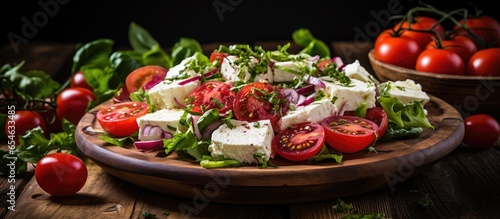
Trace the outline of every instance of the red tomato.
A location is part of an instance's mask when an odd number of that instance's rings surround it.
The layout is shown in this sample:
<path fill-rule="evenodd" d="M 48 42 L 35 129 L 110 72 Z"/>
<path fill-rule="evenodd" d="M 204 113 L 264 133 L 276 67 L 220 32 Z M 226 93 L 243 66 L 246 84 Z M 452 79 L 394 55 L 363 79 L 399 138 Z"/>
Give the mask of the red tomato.
<path fill-rule="evenodd" d="M 326 65 L 327 65 L 333 62 L 333 60 L 331 59 L 327 59 L 320 61 L 317 65 L 319 69 L 324 69 Z M 342 66 L 338 66 L 336 67 L 340 67 Z"/>
<path fill-rule="evenodd" d="M 444 38 L 440 40 L 436 39 L 432 41 L 427 45 L 427 49 L 443 49 L 450 50 L 458 54 L 461 58 L 464 64 L 465 65 L 469 60 L 472 55 L 477 51 L 477 47 L 473 40 L 472 41 L 469 37 L 462 35 L 456 35 L 458 36 L 453 36 L 450 38 Z"/>
<path fill-rule="evenodd" d="M 32 129 L 40 126 L 42 130 L 46 133 L 47 132 L 46 123 L 44 119 L 38 112 L 29 110 L 16 110 L 13 115 L 12 119 L 8 119 L 5 125 L 5 132 L 8 137 L 13 136 L 14 138 L 12 139 L 16 145 L 19 143 L 19 136 L 26 134 L 26 132 Z"/>
<path fill-rule="evenodd" d="M 475 76 L 500 76 L 500 48 L 489 48 L 487 49 L 483 49 L 478 51 L 472 55 L 467 65 L 467 74 Z"/>
<path fill-rule="evenodd" d="M 89 85 L 85 80 L 85 77 L 82 71 L 79 71 L 72 75 L 72 76 L 70 80 L 70 87 L 80 87 L 88 89 L 92 91 L 95 89 Z"/>
<path fill-rule="evenodd" d="M 86 112 L 87 107 L 92 100 L 96 102 L 96 98 L 92 91 L 84 88 L 78 87 L 69 87 L 60 92 L 57 97 L 56 104 L 56 116 L 62 120 L 64 118 L 76 125 L 84 115 Z"/>
<path fill-rule="evenodd" d="M 376 139 L 376 133 L 379 129 L 378 125 L 370 120 L 355 116 L 331 116 L 322 120 L 321 123 L 325 130 L 326 140 L 327 144 L 334 149 L 344 153 L 355 153 L 360 151 L 372 144 Z"/>
<path fill-rule="evenodd" d="M 401 36 L 403 36 L 416 41 L 422 51 L 426 47 L 428 43 L 432 41 L 432 38 L 439 34 L 441 37 L 444 36 L 444 29 L 441 24 L 437 24 L 437 20 L 433 18 L 424 16 L 414 17 L 414 20 L 409 24 L 407 20 L 401 21 L 394 26 L 394 30 L 398 30 L 400 28 L 404 29 Z M 432 30 L 431 28 L 435 25 L 436 25 Z"/>
<path fill-rule="evenodd" d="M 465 75 L 465 66 L 460 56 L 456 53 L 450 50 L 440 49 L 435 49 L 431 48 L 423 51 L 419 56 L 416 63 L 415 70 L 425 72 L 441 74 L 456 75 Z"/>
<path fill-rule="evenodd" d="M 109 134 L 115 137 L 124 137 L 129 136 L 133 134 L 139 130 L 139 127 L 137 123 L 136 119 L 148 113 L 149 107 L 148 103 L 142 102 L 125 102 L 121 103 L 118 103 L 107 106 L 99 110 L 96 116 L 98 122 L 103 129 Z"/>
<path fill-rule="evenodd" d="M 71 154 L 63 153 L 53 153 L 45 156 L 37 162 L 35 170 L 35 178 L 39 186 L 46 192 L 53 196 L 62 197 L 70 196 L 78 192 L 85 184 L 87 179 L 88 173 L 87 167 L 86 167 L 84 162 L 79 158 Z"/>
<path fill-rule="evenodd" d="M 379 42 L 377 47 L 374 48 L 374 55 L 377 60 L 394 65 L 406 68 L 413 69 L 415 68 L 416 61 L 421 51 L 418 44 L 413 40 L 403 37 L 399 37 L 396 36 L 392 37 L 388 37 L 384 39 Z"/>
<path fill-rule="evenodd" d="M 187 103 L 193 105 L 192 111 L 198 113 L 203 113 L 208 110 L 213 108 L 218 109 L 219 113 L 224 113 L 232 109 L 235 96 L 234 92 L 230 90 L 232 87 L 231 85 L 220 81 L 211 81 L 209 82 L 205 82 L 195 89 L 189 94 Z"/>
<path fill-rule="evenodd" d="M 128 91 L 126 87 L 126 85 L 121 86 L 123 87 L 118 88 L 118 89 L 113 97 L 113 103 L 118 103 L 131 101 L 130 97 L 130 93 Z"/>
<path fill-rule="evenodd" d="M 459 22 L 480 38 L 489 46 L 500 46 L 500 23 L 495 18 L 485 15 L 477 17 L 469 17 L 465 19 L 460 20 Z M 468 32 L 459 26 L 455 25 L 454 29 L 459 31 L 465 34 L 468 34 Z M 481 44 L 476 38 L 472 37 L 470 38 L 475 39 L 479 46 Z"/>
<path fill-rule="evenodd" d="M 380 107 L 375 107 L 367 109 L 366 113 L 365 118 L 374 122 L 378 125 L 379 129 L 377 130 L 377 134 L 378 138 L 380 138 L 384 135 L 387 130 L 388 126 L 388 117 L 385 111 Z M 355 116 L 355 111 L 347 111 L 342 115 L 347 116 Z"/>
<path fill-rule="evenodd" d="M 307 160 L 318 153 L 322 148 L 324 144 L 325 140 L 325 135 L 324 128 L 320 124 L 307 122 L 306 123 L 294 124 L 288 128 L 281 131 L 273 138 L 272 143 L 272 150 L 282 157 L 288 160 L 293 161 L 303 161 Z"/>
<path fill-rule="evenodd" d="M 233 107 L 234 115 L 239 120 L 251 122 L 268 119 L 271 121 L 274 130 L 279 130 L 278 120 L 286 113 L 286 101 L 282 94 L 276 87 L 269 83 L 263 82 L 256 82 L 245 85 L 236 95 Z"/>
<path fill-rule="evenodd" d="M 131 72 L 126 78 L 125 84 L 129 93 L 131 93 L 135 92 L 141 88 L 142 88 L 156 76 L 157 77 L 164 78 L 167 74 L 168 70 L 161 66 L 153 65 L 148 65 L 146 66 L 140 67 Z"/>
<path fill-rule="evenodd" d="M 217 60 L 219 60 L 219 64 L 222 64 L 224 57 L 225 59 L 228 55 L 227 53 L 219 52 L 214 52 L 216 51 L 212 52 L 209 58 L 209 60 L 211 63 Z"/>
<path fill-rule="evenodd" d="M 395 32 L 393 29 L 385 29 L 385 30 L 378 34 L 374 42 L 374 47 L 378 47 L 378 46 L 382 40 L 395 36 L 396 33 Z"/>
<path fill-rule="evenodd" d="M 498 141 L 500 136 L 500 126 L 497 120 L 493 117 L 489 115 L 485 114 L 477 114 L 468 117 L 464 119 L 465 132 L 464 133 L 463 143 L 472 148 L 476 148 L 480 149 L 487 148 L 491 147 L 494 143 Z"/>

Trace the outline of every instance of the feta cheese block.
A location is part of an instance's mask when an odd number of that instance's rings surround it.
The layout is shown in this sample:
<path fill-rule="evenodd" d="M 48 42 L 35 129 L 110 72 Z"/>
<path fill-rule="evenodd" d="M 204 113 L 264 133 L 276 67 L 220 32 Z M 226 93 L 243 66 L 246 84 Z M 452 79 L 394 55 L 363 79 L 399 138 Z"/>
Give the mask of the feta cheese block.
<path fill-rule="evenodd" d="M 295 110 L 289 110 L 286 115 L 281 118 L 278 123 L 281 131 L 292 125 L 305 122 L 314 122 L 318 123 L 325 118 L 330 116 L 337 115 L 338 109 L 330 100 L 326 99 L 321 99 L 323 100 L 316 101 L 306 106 L 297 107 Z"/>
<path fill-rule="evenodd" d="M 196 61 L 195 59 L 196 59 L 195 55 L 192 56 L 185 59 L 184 59 L 178 64 L 169 69 L 165 79 L 170 79 L 179 77 L 186 78 L 193 77 L 201 74 L 191 69 L 187 70 L 185 70 L 191 62 Z M 175 80 L 170 80 L 173 81 Z"/>
<path fill-rule="evenodd" d="M 359 80 L 365 82 L 370 82 L 375 81 L 375 79 L 364 67 L 360 65 L 359 60 L 355 60 L 353 63 L 349 64 L 346 65 L 343 69 L 343 70 L 348 77 L 350 78 Z"/>
<path fill-rule="evenodd" d="M 309 69 L 311 69 L 314 62 L 306 59 L 301 59 L 303 60 L 291 61 L 275 62 L 269 70 L 273 75 L 273 78 L 274 82 L 292 82 L 295 77 L 299 77 L 304 74 L 302 73 L 304 68 Z"/>
<path fill-rule="evenodd" d="M 346 85 L 334 80 L 329 81 L 323 80 L 325 86 L 324 90 L 326 95 L 326 98 L 334 102 L 334 105 L 340 110 L 344 106 L 346 111 L 352 111 L 356 109 L 360 104 L 365 103 L 368 108 L 376 107 L 376 89 L 375 85 L 371 82 L 365 82 L 355 79 L 351 79 L 350 85 Z"/>
<path fill-rule="evenodd" d="M 221 70 L 220 70 L 222 77 L 225 81 L 229 81 L 233 82 L 240 81 L 249 81 L 251 78 L 251 73 L 252 69 L 259 60 L 251 56 L 248 61 L 249 66 L 241 65 L 236 61 L 246 62 L 240 59 L 236 56 L 229 56 L 223 59 L 221 66 Z M 257 72 L 253 81 L 266 81 L 273 84 L 273 78 L 272 72 L 269 72 L 267 67 L 263 72 Z"/>
<path fill-rule="evenodd" d="M 235 120 L 230 120 L 233 127 L 232 129 L 225 124 L 221 125 L 218 129 L 214 130 L 211 137 L 212 142 L 207 149 L 211 152 L 212 157 L 217 157 L 222 155 L 226 158 L 238 160 L 243 163 L 257 163 L 253 155 L 257 153 L 264 154 L 266 162 L 271 157 L 271 142 L 274 137 L 273 129 L 270 120 L 262 120 L 255 122 L 250 122 Z"/>
<path fill-rule="evenodd" d="M 146 126 L 159 127 L 163 131 L 173 134 L 177 131 L 177 129 L 181 130 L 185 130 L 186 128 L 178 123 L 184 113 L 184 109 L 162 109 L 155 112 L 147 114 L 136 119 L 136 121 L 139 127 L 139 133 L 138 138 L 143 141 L 150 140 L 154 140 L 161 139 L 161 136 L 147 136 L 143 135 L 144 129 Z"/>
<path fill-rule="evenodd" d="M 430 99 L 426 92 L 422 91 L 421 85 L 410 79 L 407 79 L 403 81 L 388 81 L 380 84 L 381 88 L 389 86 L 388 92 L 392 96 L 398 99 L 404 104 L 410 104 L 415 101 L 419 100 L 423 100 L 423 104 L 427 103 Z"/>
<path fill-rule="evenodd" d="M 199 86 L 201 82 L 199 80 L 195 80 L 183 85 L 179 85 L 179 81 L 169 82 L 171 81 L 164 81 L 159 83 L 149 90 L 148 95 L 149 93 L 150 102 L 153 107 L 153 111 L 161 109 L 181 108 L 186 104 L 185 100 L 188 96 L 195 88 Z"/>

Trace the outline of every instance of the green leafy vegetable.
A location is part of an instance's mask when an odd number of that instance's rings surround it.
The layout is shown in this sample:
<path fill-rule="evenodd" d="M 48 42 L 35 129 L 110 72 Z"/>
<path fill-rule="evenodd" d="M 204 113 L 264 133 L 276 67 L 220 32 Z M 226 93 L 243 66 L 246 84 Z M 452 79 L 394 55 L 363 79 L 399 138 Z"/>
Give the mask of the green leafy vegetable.
<path fill-rule="evenodd" d="M 200 161 L 200 165 L 205 168 L 215 168 L 234 167 L 238 167 L 243 165 L 237 160 L 232 159 L 228 159 L 224 158 L 221 154 L 221 156 L 214 158 L 210 156 L 203 156 L 201 160 Z"/>
<path fill-rule="evenodd" d="M 309 162 L 314 161 L 319 161 L 329 159 L 333 159 L 338 163 L 342 162 L 343 156 L 341 153 L 340 155 L 336 154 L 331 154 L 328 149 L 326 145 L 323 145 L 323 146 L 319 153 L 316 155 L 308 159 Z"/>
<path fill-rule="evenodd" d="M 27 71 L 23 69 L 24 61 L 23 61 L 16 65 L 17 66 L 12 66 L 9 64 L 4 65 L 0 73 L 0 82 L 3 89 L 7 90 L 11 90 L 13 84 L 19 91 L 21 95 L 29 95 L 28 99 L 36 98 L 41 99 L 45 98 L 55 93 L 55 91 L 59 89 L 61 85 L 44 72 L 39 70 L 29 70 Z M 4 81 L 2 78 L 8 79 Z"/>
<path fill-rule="evenodd" d="M 198 52 L 199 53 L 204 53 L 200 44 L 197 40 L 189 38 L 185 38 L 183 37 L 177 42 L 173 46 L 171 55 L 172 57 L 172 66 L 174 66 L 178 64 L 183 60 L 186 58 L 191 56 Z"/>
<path fill-rule="evenodd" d="M 382 141 L 388 141 L 396 139 L 407 138 L 415 138 L 419 136 L 423 131 L 423 127 L 414 127 L 400 128 L 396 123 L 390 122 L 389 123 L 388 128 L 386 132 L 379 140 Z"/>
<path fill-rule="evenodd" d="M 299 53 L 304 53 L 308 54 L 312 56 L 318 55 L 323 58 L 332 56 L 331 55 L 330 48 L 322 41 L 318 39 L 315 38 L 312 34 L 309 29 L 303 28 L 299 28 L 292 33 L 292 38 L 295 43 L 300 46 L 305 48 Z"/>
<path fill-rule="evenodd" d="M 128 38 L 129 42 L 133 50 L 135 50 L 141 53 L 141 54 L 145 53 L 151 49 L 155 46 L 159 45 L 159 44 L 156 39 L 153 38 L 153 37 L 146 29 L 134 22 L 130 22 L 132 23 L 129 25 Z"/>
<path fill-rule="evenodd" d="M 114 41 L 110 39 L 99 39 L 87 43 L 82 46 L 78 48 L 73 57 L 72 74 L 80 70 L 84 66 L 90 66 L 94 68 L 100 68 L 102 69 L 109 65 L 109 58 L 113 51 Z"/>

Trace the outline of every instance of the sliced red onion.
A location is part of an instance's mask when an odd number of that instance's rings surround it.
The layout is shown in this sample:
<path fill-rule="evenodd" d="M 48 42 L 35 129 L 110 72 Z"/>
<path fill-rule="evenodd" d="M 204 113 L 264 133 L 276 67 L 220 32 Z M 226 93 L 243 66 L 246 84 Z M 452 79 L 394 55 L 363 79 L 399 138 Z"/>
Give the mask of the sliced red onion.
<path fill-rule="evenodd" d="M 192 116 L 190 117 L 193 128 L 193 133 L 194 131 L 195 137 L 199 140 L 203 139 L 202 138 L 202 136 L 197 123 L 198 119 L 198 116 Z"/>
<path fill-rule="evenodd" d="M 143 87 L 144 90 L 148 90 L 155 86 L 156 85 L 163 81 L 164 77 L 163 77 L 158 74 L 154 75 L 152 79 Z"/>
<path fill-rule="evenodd" d="M 343 116 L 345 112 L 349 105 L 350 104 L 346 101 L 341 107 L 338 113 L 338 116 Z"/>
<path fill-rule="evenodd" d="M 306 97 L 305 98 L 300 105 L 298 104 L 296 105 L 301 106 L 306 106 L 312 103 L 313 102 L 314 102 L 315 93 L 314 93 L 312 94 L 311 94 Z"/>
<path fill-rule="evenodd" d="M 182 108 L 186 108 L 185 104 L 181 103 L 178 99 L 177 101 L 177 98 L 174 97 L 174 100 L 177 105 Z"/>
<path fill-rule="evenodd" d="M 201 79 L 201 76 L 199 75 L 195 76 L 194 76 L 186 79 L 177 83 L 180 85 L 184 85 L 193 81 L 195 81 Z M 207 78 L 211 76 L 212 76 L 218 72 L 218 68 L 215 68 L 210 71 L 204 74 L 204 77 Z"/>
<path fill-rule="evenodd" d="M 224 123 L 222 120 L 217 120 L 209 125 L 205 130 L 202 135 L 202 140 L 208 140 L 210 139 L 213 132 L 214 131 Z"/>
<path fill-rule="evenodd" d="M 308 61 L 315 62 L 319 60 L 320 56 L 319 55 L 315 55 L 315 56 L 308 58 Z"/>
<path fill-rule="evenodd" d="M 157 140 L 139 141 L 135 141 L 134 144 L 135 147 L 142 152 L 157 150 L 162 149 L 163 147 L 163 140 L 159 139 Z"/>
<path fill-rule="evenodd" d="M 306 98 L 304 95 L 299 95 L 299 98 L 296 104 L 299 106 L 303 105 L 304 102 Z"/>
<path fill-rule="evenodd" d="M 313 92 L 315 92 L 314 85 L 309 85 L 296 89 L 296 92 L 299 94 L 305 94 Z"/>
<path fill-rule="evenodd" d="M 320 79 L 309 75 L 304 75 L 303 79 L 306 83 L 317 86 L 321 88 L 325 88 L 326 86 Z"/>
<path fill-rule="evenodd" d="M 291 88 L 285 88 L 280 90 L 283 95 L 289 102 L 290 103 L 296 104 L 299 98 L 299 95 L 296 90 L 295 90 Z"/>
<path fill-rule="evenodd" d="M 145 137 L 154 137 L 154 139 L 169 139 L 173 137 L 174 136 L 170 133 L 161 129 L 159 126 L 146 125 L 142 130 L 141 135 Z"/>
<path fill-rule="evenodd" d="M 339 67 L 344 66 L 344 64 L 342 60 L 339 56 L 336 56 L 332 58 L 332 61 L 336 64 L 337 68 L 341 68 Z"/>

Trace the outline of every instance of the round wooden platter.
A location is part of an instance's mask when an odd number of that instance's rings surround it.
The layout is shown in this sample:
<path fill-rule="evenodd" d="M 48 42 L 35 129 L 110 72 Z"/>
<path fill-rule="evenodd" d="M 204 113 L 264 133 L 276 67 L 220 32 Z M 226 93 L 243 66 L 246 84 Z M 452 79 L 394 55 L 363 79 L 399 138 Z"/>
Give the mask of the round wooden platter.
<path fill-rule="evenodd" d="M 89 127 L 95 130 L 101 129 L 95 118 L 96 111 L 109 102 L 103 104 L 89 111 L 78 124 L 75 136 L 79 149 L 89 158 L 105 170 L 121 179 L 144 188 L 171 196 L 193 200 L 193 202 L 212 202 L 242 204 L 275 204 L 296 203 L 329 200 L 354 196 L 383 188 L 391 187 L 428 169 L 460 144 L 464 134 L 463 120 L 459 113 L 450 105 L 437 97 L 431 96 L 431 101 L 424 106 L 428 112 L 428 118 L 435 129 L 426 129 L 418 138 L 384 142 L 378 142 L 375 146 L 377 152 L 363 152 L 352 154 L 345 154 L 340 164 L 332 160 L 312 163 L 304 162 L 295 163 L 278 158 L 271 160 L 278 167 L 259 168 L 253 165 L 243 167 L 208 169 L 202 167 L 192 159 L 182 158 L 173 153 L 167 156 L 162 151 L 140 152 L 130 144 L 122 147 L 109 145 L 97 137 L 101 134 L 89 132 Z"/>

